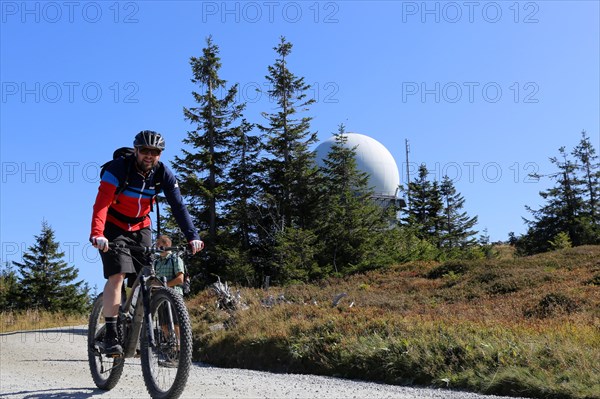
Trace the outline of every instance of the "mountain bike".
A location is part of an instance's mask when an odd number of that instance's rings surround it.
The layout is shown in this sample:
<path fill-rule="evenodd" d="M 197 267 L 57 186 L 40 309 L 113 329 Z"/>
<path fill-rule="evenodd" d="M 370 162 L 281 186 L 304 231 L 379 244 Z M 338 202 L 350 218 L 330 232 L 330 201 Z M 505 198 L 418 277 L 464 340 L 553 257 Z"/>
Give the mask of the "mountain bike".
<path fill-rule="evenodd" d="M 162 248 L 124 245 L 117 245 L 110 243 L 109 250 L 123 250 L 138 251 L 148 255 L 152 261 L 149 266 L 142 266 L 127 298 L 123 287 L 121 303 L 117 323 L 118 335 L 123 351 L 123 355 L 109 356 L 105 354 L 103 341 L 106 327 L 104 323 L 103 308 L 103 294 L 99 295 L 94 303 L 89 320 L 88 339 L 88 359 L 92 377 L 97 387 L 104 390 L 109 390 L 115 387 L 122 374 L 126 358 L 141 357 L 142 372 L 146 388 L 152 398 L 178 398 L 182 393 L 186 384 L 191 366 L 192 350 L 192 332 L 188 313 L 182 297 L 172 289 L 167 287 L 166 281 L 156 276 L 153 265 L 158 253 L 167 250 L 181 253 L 186 251 L 186 247 L 166 247 Z"/>

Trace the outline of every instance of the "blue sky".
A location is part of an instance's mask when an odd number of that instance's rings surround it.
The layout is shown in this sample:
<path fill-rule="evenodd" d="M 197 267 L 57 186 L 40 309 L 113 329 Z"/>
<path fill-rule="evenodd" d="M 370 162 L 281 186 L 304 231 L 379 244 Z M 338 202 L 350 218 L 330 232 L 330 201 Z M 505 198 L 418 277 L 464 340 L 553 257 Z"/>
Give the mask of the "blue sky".
<path fill-rule="evenodd" d="M 542 203 L 538 193 L 554 183 L 529 179 L 528 174 L 554 172 L 548 160 L 562 146 L 573 148 L 585 128 L 597 149 L 600 145 L 600 13 L 598 1 L 499 1 L 495 2 L 409 1 L 203 1 L 43 2 L 0 1 L 0 161 L 1 165 L 0 234 L 0 261 L 19 260 L 46 220 L 54 229 L 69 262 L 79 268 L 81 278 L 101 288 L 103 281 L 99 257 L 87 244 L 92 206 L 98 186 L 98 165 L 109 159 L 115 147 L 130 145 L 136 132 L 147 128 L 164 133 L 168 147 L 162 158 L 168 162 L 178 153 L 189 126 L 182 116 L 182 107 L 193 105 L 189 57 L 200 56 L 208 34 L 221 49 L 221 78 L 241 86 L 240 100 L 249 102 L 245 116 L 250 122 L 262 122 L 261 112 L 275 109 L 267 95 L 255 89 L 266 89 L 267 67 L 275 61 L 274 47 L 282 34 L 294 45 L 289 68 L 313 86 L 311 94 L 316 101 L 307 114 L 313 117 L 312 128 L 323 141 L 343 122 L 349 130 L 371 136 L 385 145 L 396 159 L 405 184 L 405 139 L 410 140 L 410 171 L 424 162 L 436 179 L 448 174 L 465 198 L 468 213 L 479 217 L 478 230 L 487 229 L 492 240 L 506 240 L 509 232 L 524 233 L 525 204 L 536 208 Z"/>

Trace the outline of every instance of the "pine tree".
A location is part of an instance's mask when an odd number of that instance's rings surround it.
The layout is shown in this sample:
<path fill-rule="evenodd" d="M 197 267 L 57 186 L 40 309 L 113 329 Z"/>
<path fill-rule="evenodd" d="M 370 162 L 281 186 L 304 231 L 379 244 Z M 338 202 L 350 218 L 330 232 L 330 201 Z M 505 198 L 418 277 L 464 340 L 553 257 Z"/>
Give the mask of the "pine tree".
<path fill-rule="evenodd" d="M 226 81 L 221 79 L 218 74 L 221 67 L 219 49 L 210 36 L 206 40 L 206 46 L 201 57 L 191 57 L 190 62 L 193 74 L 192 82 L 200 86 L 202 93 L 195 91 L 191 93 L 199 106 L 184 108 L 184 118 L 194 125 L 194 129 L 188 132 L 184 143 L 192 147 L 192 151 L 182 150 L 184 157 L 176 156 L 172 166 L 181 178 L 180 186 L 183 194 L 190 199 L 196 220 L 203 231 L 207 230 L 210 238 L 215 238 L 219 220 L 218 209 L 226 196 L 225 175 L 231 160 L 230 148 L 233 135 L 233 122 L 240 117 L 244 104 L 234 104 L 237 93 L 237 84 L 229 88 L 223 98 L 218 98 L 219 93 L 226 88 Z"/>
<path fill-rule="evenodd" d="M 408 190 L 411 194 L 410 201 L 406 216 L 402 219 L 415 233 L 417 238 L 426 240 L 439 248 L 441 247 L 441 234 L 444 215 L 442 213 L 443 207 L 440 189 L 437 181 L 429 182 L 427 166 L 421 163 L 418 171 L 418 175 L 413 182 L 409 182 Z"/>
<path fill-rule="evenodd" d="M 232 143 L 231 154 L 234 161 L 228 171 L 227 183 L 228 187 L 228 201 L 224 209 L 226 214 L 224 238 L 226 242 L 222 252 L 224 271 L 227 279 L 231 281 L 253 285 L 257 283 L 253 266 L 250 261 L 257 246 L 257 225 L 256 221 L 257 193 L 259 182 L 258 162 L 261 145 L 260 138 L 249 134 L 253 126 L 244 120 L 236 131 Z"/>
<path fill-rule="evenodd" d="M 229 200 L 227 172 L 232 162 L 232 149 L 236 134 L 241 129 L 247 131 L 247 122 L 242 122 L 239 126 L 234 125 L 242 116 L 245 105 L 236 102 L 238 87 L 237 83 L 226 90 L 227 82 L 219 77 L 221 65 L 218 47 L 209 36 L 206 40 L 206 46 L 201 57 L 191 57 L 190 63 L 193 75 L 192 82 L 201 87 L 202 92 L 191 92 L 198 106 L 184 109 L 184 118 L 194 125 L 194 129 L 189 131 L 183 142 L 191 147 L 191 150 L 182 149 L 183 157 L 176 156 L 172 165 L 180 179 L 180 188 L 190 207 L 190 211 L 197 227 L 208 234 L 202 236 L 207 245 L 200 257 L 195 257 L 192 263 L 192 274 L 200 267 L 196 263 L 202 262 L 209 274 L 217 271 L 220 267 L 220 260 L 218 255 L 223 249 L 218 246 L 223 245 L 219 228 L 223 226 L 225 217 L 222 211 Z M 218 96 L 224 91 L 223 97 Z"/>
<path fill-rule="evenodd" d="M 269 123 L 256 125 L 264 135 L 263 155 L 260 162 L 261 182 L 259 189 L 259 203 L 256 220 L 259 246 L 255 264 L 261 279 L 270 275 L 273 281 L 278 281 L 278 275 L 284 269 L 275 253 L 274 248 L 300 249 L 293 245 L 287 245 L 283 242 L 295 234 L 285 231 L 290 228 L 302 229 L 307 236 L 312 236 L 318 206 L 317 185 L 317 170 L 314 153 L 308 148 L 317 141 L 316 133 L 310 131 L 310 117 L 299 115 L 309 106 L 314 103 L 314 99 L 308 99 L 306 92 L 310 89 L 310 85 L 306 84 L 303 77 L 297 77 L 290 71 L 288 61 L 291 53 L 292 45 L 282 36 L 279 45 L 274 48 L 278 56 L 273 65 L 269 66 L 266 78 L 270 86 L 268 92 L 270 99 L 276 103 L 275 111 L 262 113 Z M 292 254 L 288 254 L 286 258 L 300 258 Z"/>
<path fill-rule="evenodd" d="M 478 248 L 486 259 L 490 259 L 495 258 L 499 256 L 499 252 L 494 248 L 494 244 L 490 242 L 490 238 L 487 227 L 484 229 L 478 240 Z M 514 234 L 515 233 L 509 233 Z"/>
<path fill-rule="evenodd" d="M 311 191 L 316 175 L 316 168 L 314 160 L 314 153 L 308 148 L 317 141 L 316 133 L 309 132 L 311 117 L 300 117 L 299 113 L 314 102 L 314 99 L 307 99 L 307 92 L 311 87 L 304 82 L 304 78 L 295 76 L 288 68 L 288 59 L 291 53 L 292 45 L 282 36 L 279 45 L 274 48 L 279 58 L 268 69 L 269 73 L 266 78 L 270 85 L 269 96 L 277 103 L 276 112 L 262 114 L 269 121 L 268 125 L 257 125 L 266 136 L 265 151 L 267 156 L 262 159 L 261 165 L 264 175 L 262 190 L 262 202 L 267 205 L 263 212 L 264 230 L 273 233 L 284 230 L 288 227 L 308 228 L 313 219 L 311 215 L 315 205 L 314 196 Z"/>
<path fill-rule="evenodd" d="M 587 133 L 583 130 L 580 142 L 573 150 L 572 154 L 578 162 L 576 167 L 582 176 L 580 179 L 585 200 L 585 213 L 589 219 L 592 231 L 591 234 L 596 238 L 590 237 L 590 243 L 600 243 L 600 164 L 598 155 L 596 155 L 596 150 L 593 146 Z"/>
<path fill-rule="evenodd" d="M 19 269 L 21 290 L 19 297 L 19 307 L 25 309 L 36 308 L 54 312 L 59 311 L 73 313 L 83 313 L 87 311 L 90 302 L 88 285 L 82 281 L 75 282 L 78 276 L 78 270 L 73 266 L 68 266 L 64 259 L 64 252 L 59 252 L 59 244 L 55 239 L 55 233 L 45 220 L 42 224 L 42 230 L 40 235 L 35 236 L 36 243 L 24 254 L 22 263 L 14 262 Z"/>
<path fill-rule="evenodd" d="M 307 282 L 325 275 L 319 266 L 318 261 L 318 255 L 322 247 L 327 244 L 320 241 L 321 238 L 316 235 L 314 231 L 297 228 L 288 228 L 283 231 L 276 233 L 275 245 L 272 250 L 273 254 L 273 261 L 272 270 L 275 271 L 275 281 L 280 284 Z"/>
<path fill-rule="evenodd" d="M 319 238 L 323 245 L 321 253 L 321 264 L 325 273 L 332 269 L 337 273 L 345 274 L 360 270 L 371 269 L 383 266 L 391 261 L 384 246 L 384 237 L 390 228 L 388 214 L 372 200 L 373 192 L 369 185 L 369 174 L 357 170 L 356 148 L 348 148 L 344 125 L 340 125 L 338 132 L 334 135 L 335 140 L 321 170 L 324 178 L 324 193 L 321 203 Z M 389 210 L 390 214 L 396 212 Z"/>
<path fill-rule="evenodd" d="M 18 308 L 19 296 L 19 292 L 18 277 L 16 272 L 10 262 L 6 262 L 4 266 L 0 268 L 0 309 L 7 310 L 12 310 Z"/>
<path fill-rule="evenodd" d="M 226 207 L 228 221 L 227 225 L 232 230 L 235 240 L 239 242 L 241 249 L 246 250 L 250 249 L 256 236 L 256 228 L 253 215 L 257 200 L 256 195 L 259 185 L 259 170 L 258 161 L 261 148 L 260 137 L 249 135 L 253 125 L 243 121 L 240 127 L 236 129 L 231 148 L 231 155 L 235 162 L 231 166 L 228 172 L 228 191 L 229 201 Z"/>
<path fill-rule="evenodd" d="M 440 188 L 440 192 L 443 203 L 443 221 L 441 224 L 442 235 L 441 236 L 442 247 L 449 248 L 453 248 L 469 246 L 476 244 L 476 239 L 472 237 L 478 233 L 478 232 L 471 229 L 477 224 L 478 216 L 470 217 L 463 211 L 465 200 L 461 194 L 457 192 L 452 181 L 448 176 L 444 176 Z"/>
<path fill-rule="evenodd" d="M 560 158 L 554 157 L 549 159 L 560 171 L 547 176 L 556 179 L 556 186 L 538 194 L 547 202 L 539 209 L 535 210 L 528 206 L 525 207 L 533 216 L 532 220 L 524 219 L 528 227 L 528 232 L 517 240 L 517 249 L 520 254 L 530 254 L 552 250 L 551 242 L 561 233 L 566 233 L 574 246 L 590 243 L 590 224 L 585 212 L 586 206 L 583 196 L 582 181 L 578 178 L 576 164 L 571 161 L 565 147 L 559 148 Z"/>

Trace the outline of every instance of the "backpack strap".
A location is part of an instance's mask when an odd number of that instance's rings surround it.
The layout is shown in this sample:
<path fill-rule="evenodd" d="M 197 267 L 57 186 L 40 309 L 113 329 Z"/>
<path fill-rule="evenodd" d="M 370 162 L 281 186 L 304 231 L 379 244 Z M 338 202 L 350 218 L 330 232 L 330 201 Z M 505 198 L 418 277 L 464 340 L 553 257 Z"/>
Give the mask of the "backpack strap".
<path fill-rule="evenodd" d="M 159 163 L 154 172 L 154 175 L 153 180 L 154 178 L 155 193 L 151 199 L 151 213 L 153 210 L 154 203 L 155 201 L 156 203 L 158 194 L 162 191 L 162 185 L 163 181 L 162 180 L 164 176 L 164 168 L 165 168 L 163 163 L 159 161 Z"/>
<path fill-rule="evenodd" d="M 171 254 L 170 258 L 172 258 L 173 262 L 172 261 L 173 269 L 173 274 L 175 277 L 175 268 L 176 264 L 175 262 L 180 258 L 176 255 Z M 183 261 L 182 259 L 183 265 L 183 271 L 184 277 L 187 273 L 187 265 Z"/>
<path fill-rule="evenodd" d="M 161 236 L 160 219 L 160 207 L 158 203 L 158 195 L 162 190 L 162 185 L 164 174 L 164 165 L 160 160 L 158 166 L 154 173 L 155 194 L 151 199 L 151 205 L 150 212 L 154 211 L 154 205 L 156 201 L 156 212 L 157 236 Z"/>
<path fill-rule="evenodd" d="M 119 185 L 116 190 L 115 195 L 114 203 L 117 203 L 119 195 L 128 187 L 129 181 L 129 177 L 131 170 L 133 162 L 133 157 L 129 156 L 125 157 L 126 169 L 125 177 L 123 182 L 119 182 Z"/>
<path fill-rule="evenodd" d="M 123 182 L 120 181 L 115 194 L 115 202 L 116 204 L 119 195 L 128 187 L 129 183 L 129 178 L 134 160 L 132 156 L 125 157 L 126 169 L 125 177 Z M 164 165 L 160 160 L 155 173 L 154 181 L 155 185 L 155 193 L 151 200 L 151 211 L 153 211 L 153 205 L 157 196 L 162 190 L 162 177 L 164 174 Z M 138 193 L 142 193 L 137 190 L 132 190 Z M 160 177 L 157 179 L 158 175 Z"/>
<path fill-rule="evenodd" d="M 173 272 L 173 278 L 176 277 L 175 270 L 175 255 L 174 257 L 172 253 L 169 257 L 172 264 Z"/>
<path fill-rule="evenodd" d="M 176 276 L 176 268 L 175 270 L 176 264 L 177 259 L 178 261 L 178 256 L 173 254 L 172 253 L 169 257 L 172 262 L 173 278 L 177 277 Z M 186 266 L 184 262 L 183 264 L 184 268 L 183 269 L 184 282 L 177 286 L 181 286 L 183 289 L 183 286 L 185 282 L 186 270 Z"/>
<path fill-rule="evenodd" d="M 154 180 L 155 186 L 155 195 L 159 195 L 162 190 L 162 186 L 165 168 L 164 163 L 160 161 L 159 162 L 157 168 L 156 168 Z"/>

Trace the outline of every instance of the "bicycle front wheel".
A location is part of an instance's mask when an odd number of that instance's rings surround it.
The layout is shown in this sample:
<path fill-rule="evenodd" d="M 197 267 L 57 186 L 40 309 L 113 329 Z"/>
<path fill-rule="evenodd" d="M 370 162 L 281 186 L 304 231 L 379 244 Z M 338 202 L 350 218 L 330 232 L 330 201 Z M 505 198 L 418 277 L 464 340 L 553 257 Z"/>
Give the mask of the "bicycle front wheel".
<path fill-rule="evenodd" d="M 103 296 L 101 293 L 93 304 L 92 311 L 90 315 L 88 329 L 88 360 L 92 377 L 97 387 L 104 390 L 110 390 L 117 384 L 122 374 L 124 366 L 124 361 L 122 357 L 118 358 L 107 357 L 103 354 L 101 349 L 105 331 L 105 327 L 103 313 Z"/>
<path fill-rule="evenodd" d="M 144 379 L 149 394 L 154 398 L 178 398 L 182 393 L 186 384 L 191 366 L 192 350 L 192 332 L 188 313 L 182 297 L 172 289 L 161 287 L 152 292 L 150 303 L 154 337 L 156 346 L 152 348 L 148 343 L 147 324 L 145 320 L 141 340 L 141 360 Z"/>

